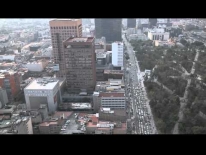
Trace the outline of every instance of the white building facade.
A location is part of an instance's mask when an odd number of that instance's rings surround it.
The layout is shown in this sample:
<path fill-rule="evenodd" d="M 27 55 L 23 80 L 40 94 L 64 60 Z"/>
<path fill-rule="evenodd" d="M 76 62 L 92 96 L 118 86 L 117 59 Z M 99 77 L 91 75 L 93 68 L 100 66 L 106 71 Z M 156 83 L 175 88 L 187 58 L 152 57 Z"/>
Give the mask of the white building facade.
<path fill-rule="evenodd" d="M 29 71 L 39 72 L 43 71 L 46 66 L 47 66 L 48 62 L 46 61 L 36 61 L 38 62 L 34 61 L 36 62 L 29 62 L 25 64 L 22 64 L 23 67 L 28 68 Z"/>
<path fill-rule="evenodd" d="M 47 105 L 47 106 L 49 113 L 56 111 L 57 107 L 57 106 L 61 101 L 61 94 L 59 84 L 59 80 L 52 78 L 45 78 L 41 79 L 38 79 L 31 82 L 24 90 L 25 97 L 27 108 L 27 109 L 31 110 L 34 109 L 38 109 L 42 104 Z"/>
<path fill-rule="evenodd" d="M 11 61 L 15 61 L 15 57 L 17 56 L 13 55 L 0 55 L 0 61 L 9 60 Z"/>
<path fill-rule="evenodd" d="M 100 93 L 100 96 L 99 96 L 101 99 L 101 107 L 104 108 L 119 109 L 125 109 L 126 104 L 125 97 L 124 93 Z"/>
<path fill-rule="evenodd" d="M 116 67 L 119 67 L 123 68 L 123 43 L 121 42 L 116 42 L 112 43 L 112 65 Z"/>
<path fill-rule="evenodd" d="M 169 32 L 165 32 L 164 29 L 163 29 L 155 28 L 157 29 L 149 30 L 148 33 L 148 38 L 151 40 L 158 40 L 165 41 L 169 39 Z"/>

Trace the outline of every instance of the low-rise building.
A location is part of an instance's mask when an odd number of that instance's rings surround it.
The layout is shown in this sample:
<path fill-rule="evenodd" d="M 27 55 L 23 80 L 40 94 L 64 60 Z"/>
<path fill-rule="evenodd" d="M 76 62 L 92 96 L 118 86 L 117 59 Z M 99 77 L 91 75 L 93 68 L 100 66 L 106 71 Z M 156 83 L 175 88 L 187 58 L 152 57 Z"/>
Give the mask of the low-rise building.
<path fill-rule="evenodd" d="M 132 40 L 144 40 L 142 41 L 148 40 L 148 38 L 145 34 L 141 33 L 142 34 L 131 34 L 128 39 L 131 41 Z"/>
<path fill-rule="evenodd" d="M 155 46 L 166 46 L 170 47 L 175 45 L 175 43 L 168 41 L 155 40 Z"/>
<path fill-rule="evenodd" d="M 127 127 L 126 123 L 118 123 L 117 125 L 116 123 L 113 131 L 113 134 L 127 134 Z"/>
<path fill-rule="evenodd" d="M 0 55 L 0 61 L 10 60 L 11 61 L 15 61 L 16 55 Z"/>
<path fill-rule="evenodd" d="M 125 93 L 121 92 L 101 92 L 97 93 L 95 92 L 93 96 L 94 97 L 93 102 L 94 107 L 94 111 L 96 110 L 100 110 L 97 108 L 103 107 L 103 108 L 120 109 L 125 109 L 126 104 L 125 97 Z"/>
<path fill-rule="evenodd" d="M 112 110 L 109 108 L 100 108 L 99 115 L 99 120 L 106 121 L 110 121 L 114 122 L 118 121 L 122 122 L 126 122 L 126 111 L 123 109 L 116 109 Z"/>
<path fill-rule="evenodd" d="M 164 41 L 169 39 L 169 32 L 164 32 L 166 31 L 162 28 L 155 28 L 153 29 L 148 31 L 148 38 L 151 40 L 159 40 Z"/>
<path fill-rule="evenodd" d="M 2 119 L 0 121 L 0 134 L 33 134 L 32 124 L 31 119 L 31 117 L 24 117 L 17 114 L 18 115 L 12 115 L 12 117 L 1 117 Z"/>
<path fill-rule="evenodd" d="M 0 70 L 4 70 L 17 68 L 20 66 L 14 62 L 3 62 L 1 63 L 0 64 Z"/>
<path fill-rule="evenodd" d="M 22 66 L 26 68 L 28 68 L 29 71 L 36 72 L 42 72 L 46 67 L 49 62 L 50 61 L 43 59 L 45 60 L 40 60 L 31 62 L 23 63 Z"/>
<path fill-rule="evenodd" d="M 40 134 L 59 134 L 61 130 L 62 127 L 69 118 L 73 113 L 74 112 L 55 112 L 53 116 L 48 120 L 44 121 L 43 123 L 39 124 L 39 130 Z"/>
<path fill-rule="evenodd" d="M 104 80 L 107 81 L 109 79 L 122 79 L 124 74 L 123 70 L 104 70 Z"/>

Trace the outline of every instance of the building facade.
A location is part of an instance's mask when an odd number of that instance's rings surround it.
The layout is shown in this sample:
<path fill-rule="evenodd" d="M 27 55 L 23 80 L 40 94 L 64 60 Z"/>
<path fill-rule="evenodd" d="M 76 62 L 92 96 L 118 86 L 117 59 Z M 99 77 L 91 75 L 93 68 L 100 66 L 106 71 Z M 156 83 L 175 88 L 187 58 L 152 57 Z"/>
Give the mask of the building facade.
<path fill-rule="evenodd" d="M 64 54 L 65 61 L 66 71 L 66 80 L 67 90 L 73 92 L 78 93 L 82 91 L 83 90 L 89 92 L 93 92 L 94 89 L 96 84 L 96 66 L 94 42 L 94 37 L 76 38 L 72 38 L 73 37 L 70 38 L 64 42 L 64 50 L 65 56 Z"/>
<path fill-rule="evenodd" d="M 118 93 L 99 93 L 99 97 L 101 98 L 101 107 L 105 108 L 118 109 L 125 109 L 126 102 L 125 101 L 125 95 L 124 93 L 120 93 L 116 92 Z"/>
<path fill-rule="evenodd" d="M 15 71 L 3 71 L 1 72 L 0 70 L 0 87 L 4 88 L 6 90 L 9 100 L 15 99 L 14 98 L 20 91 L 21 76 L 22 75 Z"/>
<path fill-rule="evenodd" d="M 165 41 L 169 39 L 169 32 L 165 32 L 164 29 L 155 29 L 148 31 L 148 38 L 151 40 L 155 40 L 153 41 L 158 40 Z"/>
<path fill-rule="evenodd" d="M 134 18 L 129 18 L 131 19 L 127 19 L 127 28 L 136 28 L 136 19 Z"/>
<path fill-rule="evenodd" d="M 97 18 L 96 20 L 95 18 L 95 34 L 96 38 L 106 37 L 104 38 L 106 38 L 106 42 L 110 43 L 116 41 L 122 41 L 122 29 L 121 31 L 122 25 L 122 19 L 113 19 L 109 18 L 111 19 L 106 18 L 102 19 L 101 18 Z"/>
<path fill-rule="evenodd" d="M 60 68 L 59 71 L 57 73 L 57 77 L 64 77 L 65 75 L 66 69 L 65 64 L 63 42 L 64 41 L 68 38 L 72 36 L 78 37 L 82 37 L 82 20 L 80 19 L 54 19 L 56 20 L 52 20 L 48 23 L 50 24 L 50 28 L 52 43 L 53 52 L 54 60 L 57 65 L 58 63 Z"/>
<path fill-rule="evenodd" d="M 112 43 L 112 65 L 116 67 L 121 67 L 122 69 L 123 65 L 123 56 L 124 58 L 123 51 L 123 43 L 121 42 L 116 42 Z"/>
<path fill-rule="evenodd" d="M 47 65 L 49 61 L 45 60 L 37 60 L 39 61 L 29 62 L 27 63 L 22 65 L 23 67 L 28 68 L 29 71 L 36 72 L 42 72 L 45 68 Z"/>
<path fill-rule="evenodd" d="M 56 111 L 57 107 L 57 105 L 61 103 L 61 94 L 59 86 L 59 80 L 52 78 L 43 78 L 41 79 L 37 79 L 33 81 L 25 88 L 24 87 L 24 92 L 27 108 L 28 110 L 37 109 L 41 106 L 41 104 L 47 105 L 49 113 Z"/>

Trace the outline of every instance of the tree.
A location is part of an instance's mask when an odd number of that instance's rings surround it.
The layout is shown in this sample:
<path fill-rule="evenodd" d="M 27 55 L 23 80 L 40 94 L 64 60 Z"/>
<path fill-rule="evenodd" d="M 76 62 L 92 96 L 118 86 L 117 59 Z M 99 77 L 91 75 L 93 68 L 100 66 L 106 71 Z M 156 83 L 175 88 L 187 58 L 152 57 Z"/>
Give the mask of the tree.
<path fill-rule="evenodd" d="M 165 133 L 166 128 L 166 124 L 160 119 L 158 119 L 156 123 L 159 129 L 162 133 Z"/>

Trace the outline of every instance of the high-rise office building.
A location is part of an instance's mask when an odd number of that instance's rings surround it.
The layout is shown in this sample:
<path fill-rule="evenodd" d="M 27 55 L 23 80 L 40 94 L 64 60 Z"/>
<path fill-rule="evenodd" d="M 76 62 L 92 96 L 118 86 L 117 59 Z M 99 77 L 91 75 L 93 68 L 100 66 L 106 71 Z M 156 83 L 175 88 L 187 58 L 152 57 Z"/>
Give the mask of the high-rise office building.
<path fill-rule="evenodd" d="M 104 38 L 106 38 L 106 42 L 111 43 L 117 41 L 122 41 L 122 19 L 113 19 L 109 18 L 111 19 L 103 18 L 105 19 L 98 18 L 100 19 L 95 19 L 95 33 L 96 38 L 106 37 Z"/>
<path fill-rule="evenodd" d="M 134 18 L 129 18 L 131 19 L 127 19 L 127 28 L 136 28 L 136 19 Z"/>
<path fill-rule="evenodd" d="M 50 24 L 50 29 L 52 42 L 53 54 L 54 60 L 56 64 L 59 64 L 59 70 L 57 73 L 57 77 L 64 77 L 66 72 L 64 54 L 63 45 L 63 41 L 72 36 L 77 37 L 82 37 L 82 20 L 80 19 L 54 19 L 56 20 L 52 20 L 48 23 Z"/>
<path fill-rule="evenodd" d="M 67 91 L 75 93 L 79 93 L 83 91 L 90 92 L 88 93 L 93 92 L 94 89 L 96 84 L 96 72 L 95 51 L 95 44 L 94 37 L 88 37 L 74 38 L 72 37 L 64 41 L 64 51 L 65 55 L 64 56 L 65 60 L 66 72 L 66 79 Z"/>

